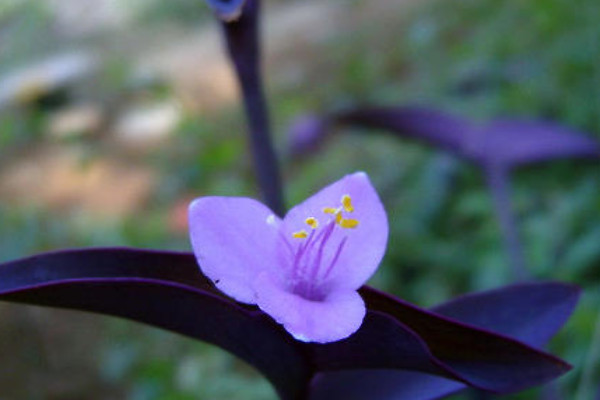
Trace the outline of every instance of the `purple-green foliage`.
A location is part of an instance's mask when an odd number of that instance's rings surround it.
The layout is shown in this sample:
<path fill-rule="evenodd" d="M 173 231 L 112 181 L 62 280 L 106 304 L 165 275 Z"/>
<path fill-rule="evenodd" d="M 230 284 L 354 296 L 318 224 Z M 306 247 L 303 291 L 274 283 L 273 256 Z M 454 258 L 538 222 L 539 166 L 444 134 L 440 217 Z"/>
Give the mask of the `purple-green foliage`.
<path fill-rule="evenodd" d="M 440 383 L 450 393 L 463 389 L 463 385 L 447 383 L 447 379 L 474 387 L 499 392 L 510 392 L 544 382 L 568 370 L 569 366 L 557 358 L 536 349 L 544 344 L 568 318 L 578 300 L 578 289 L 565 284 L 549 283 L 528 284 L 465 297 L 437 308 L 430 312 L 366 287 L 360 290 L 369 312 L 360 331 L 348 339 L 326 345 L 301 343 L 293 339 L 267 316 L 253 307 L 246 307 L 224 296 L 201 274 L 192 254 L 129 249 L 90 249 L 43 254 L 3 264 L 0 268 L 3 300 L 31 304 L 70 308 L 119 316 L 150 324 L 218 345 L 246 360 L 267 376 L 283 399 L 303 399 L 311 393 L 318 397 L 333 390 L 341 396 L 370 389 L 361 386 L 372 379 L 385 381 L 386 392 L 392 390 L 401 398 L 412 398 L 412 394 L 404 396 L 404 386 L 395 386 L 398 374 L 378 373 L 378 369 L 413 371 L 426 374 L 423 378 L 426 383 L 417 389 L 427 394 L 431 387 L 438 397 Z M 331 374 L 327 371 L 353 370 L 358 368 L 371 378 L 362 382 L 352 375 L 347 378 L 354 384 L 337 386 L 344 375 Z M 435 376 L 446 378 L 441 383 Z M 457 319 L 446 319 L 443 314 Z"/>

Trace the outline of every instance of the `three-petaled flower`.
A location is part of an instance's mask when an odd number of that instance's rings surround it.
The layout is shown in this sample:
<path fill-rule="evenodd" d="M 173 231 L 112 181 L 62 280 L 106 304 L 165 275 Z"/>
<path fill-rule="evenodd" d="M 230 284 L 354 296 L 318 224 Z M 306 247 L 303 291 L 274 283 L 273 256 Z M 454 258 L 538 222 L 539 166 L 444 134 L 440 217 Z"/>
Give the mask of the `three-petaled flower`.
<path fill-rule="evenodd" d="M 345 177 L 323 189 L 289 211 L 283 219 L 279 218 L 264 204 L 249 198 L 223 197 L 205 197 L 194 200 L 190 206 L 190 230 L 192 246 L 203 273 L 212 280 L 221 291 L 240 302 L 256 305 L 279 323 L 299 341 L 325 343 L 344 339 L 358 330 L 365 316 L 365 305 L 357 291 L 375 271 L 385 252 L 388 234 L 387 216 L 379 198 L 365 173 L 359 172 Z"/>

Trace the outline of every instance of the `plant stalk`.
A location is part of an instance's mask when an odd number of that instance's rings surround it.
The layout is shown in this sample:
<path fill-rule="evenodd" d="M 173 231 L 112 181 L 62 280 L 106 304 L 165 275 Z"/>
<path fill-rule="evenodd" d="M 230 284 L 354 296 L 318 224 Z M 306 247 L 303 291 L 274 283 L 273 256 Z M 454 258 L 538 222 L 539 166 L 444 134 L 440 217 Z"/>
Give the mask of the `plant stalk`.
<path fill-rule="evenodd" d="M 525 267 L 522 245 L 520 240 L 515 217 L 511 204 L 511 193 L 509 169 L 502 166 L 491 165 L 487 167 L 485 171 L 488 184 L 492 196 L 495 213 L 499 223 L 504 243 L 505 249 L 512 272 L 514 281 L 522 281 L 529 278 L 529 273 Z"/>
<path fill-rule="evenodd" d="M 229 22 L 222 22 L 230 61 L 233 65 L 242 93 L 247 121 L 250 146 L 253 156 L 257 179 L 266 204 L 276 213 L 281 216 L 284 214 L 284 202 L 278 161 L 274 149 L 270 127 L 268 109 L 265 98 L 261 74 L 259 25 L 260 19 L 260 0 L 248 0 L 239 19 Z"/>

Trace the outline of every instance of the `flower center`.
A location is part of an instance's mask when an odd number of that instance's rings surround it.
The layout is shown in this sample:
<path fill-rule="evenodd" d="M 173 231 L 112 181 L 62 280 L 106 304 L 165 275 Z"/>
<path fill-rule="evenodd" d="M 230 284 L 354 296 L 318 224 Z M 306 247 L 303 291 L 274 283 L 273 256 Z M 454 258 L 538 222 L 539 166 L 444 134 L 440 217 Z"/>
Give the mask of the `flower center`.
<path fill-rule="evenodd" d="M 291 233 L 294 239 L 301 241 L 293 252 L 293 258 L 290 287 L 293 292 L 307 299 L 316 301 L 323 300 L 325 294 L 322 289 L 320 283 L 326 279 L 334 268 L 346 244 L 347 236 L 334 242 L 332 234 L 336 228 L 346 229 L 355 229 L 359 224 L 359 220 L 345 217 L 344 213 L 354 213 L 354 208 L 351 197 L 343 194 L 339 207 L 326 207 L 322 210 L 325 216 L 323 225 L 316 216 L 308 216 L 304 221 L 308 228 Z M 334 250 L 328 249 L 329 246 L 333 246 Z"/>

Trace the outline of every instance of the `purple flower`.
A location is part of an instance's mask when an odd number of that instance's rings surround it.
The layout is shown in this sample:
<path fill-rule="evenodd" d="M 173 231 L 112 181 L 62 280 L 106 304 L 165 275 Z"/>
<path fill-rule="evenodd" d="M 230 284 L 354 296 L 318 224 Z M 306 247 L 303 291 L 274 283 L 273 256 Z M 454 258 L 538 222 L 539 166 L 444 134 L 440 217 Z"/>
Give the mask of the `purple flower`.
<path fill-rule="evenodd" d="M 276 216 L 269 208 L 255 200 L 247 198 L 203 197 L 192 202 L 189 215 L 192 247 L 203 272 L 220 290 L 240 302 L 256 305 L 279 323 L 299 341 L 326 343 L 346 338 L 358 330 L 366 313 L 364 302 L 357 291 L 375 271 L 385 252 L 388 234 L 387 216 L 379 198 L 365 173 L 359 172 L 345 177 L 323 189 L 289 211 L 283 220 Z"/>

